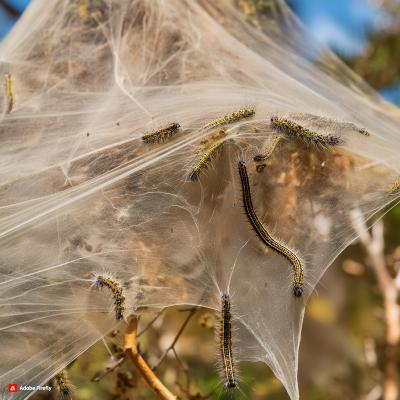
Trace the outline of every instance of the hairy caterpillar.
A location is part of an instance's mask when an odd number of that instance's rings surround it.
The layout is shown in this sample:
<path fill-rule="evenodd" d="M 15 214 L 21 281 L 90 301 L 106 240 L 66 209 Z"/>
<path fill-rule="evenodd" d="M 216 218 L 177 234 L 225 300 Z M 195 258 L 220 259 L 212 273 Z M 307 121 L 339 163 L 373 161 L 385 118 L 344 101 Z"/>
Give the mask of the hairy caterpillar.
<path fill-rule="evenodd" d="M 223 369 L 223 374 L 225 383 L 225 387 L 229 389 L 233 389 L 237 388 L 237 385 L 235 369 L 235 363 L 233 358 L 232 345 L 232 323 L 231 306 L 230 299 L 228 294 L 223 294 L 221 298 L 221 313 L 220 318 L 219 341 L 221 357 Z"/>
<path fill-rule="evenodd" d="M 11 74 L 5 74 L 4 78 L 5 80 L 5 85 L 7 101 L 8 102 L 7 107 L 7 111 L 5 112 L 9 113 L 13 110 L 15 103 L 15 98 L 13 80 Z"/>
<path fill-rule="evenodd" d="M 200 157 L 192 168 L 191 172 L 189 174 L 189 180 L 196 181 L 199 177 L 201 171 L 207 167 L 210 162 L 216 155 L 221 148 L 230 141 L 228 140 L 223 140 L 213 144 L 207 149 L 202 153 L 200 153 Z"/>
<path fill-rule="evenodd" d="M 227 124 L 238 121 L 238 120 L 251 117 L 255 114 L 255 110 L 250 108 L 243 108 L 233 113 L 232 113 L 224 115 L 223 117 L 210 121 L 210 122 L 203 126 L 203 129 L 213 128 L 214 127 Z"/>
<path fill-rule="evenodd" d="M 100 275 L 95 277 L 95 285 L 99 288 L 107 287 L 111 292 L 114 298 L 115 314 L 117 320 L 123 320 L 123 315 L 125 308 L 125 298 L 123 293 L 123 289 L 120 283 L 111 277 L 109 276 Z"/>
<path fill-rule="evenodd" d="M 54 376 L 53 381 L 53 385 L 54 387 L 57 391 L 60 397 L 64 399 L 71 399 L 72 397 L 72 388 L 70 385 L 67 372 L 65 369 L 60 372 Z"/>
<path fill-rule="evenodd" d="M 357 128 L 358 132 L 366 136 L 370 136 L 370 133 L 364 128 Z"/>
<path fill-rule="evenodd" d="M 352 130 L 357 132 L 365 136 L 370 136 L 369 130 L 362 128 L 351 122 L 342 122 L 332 118 L 305 113 L 294 113 L 296 114 L 291 114 L 295 119 L 299 119 L 305 121 L 310 122 L 318 128 L 322 128 L 328 125 L 332 126 L 336 126 L 339 128 L 343 128 Z"/>
<path fill-rule="evenodd" d="M 294 273 L 293 286 L 293 293 L 295 297 L 301 297 L 303 292 L 304 272 L 303 264 L 299 257 L 291 250 L 277 240 L 272 237 L 264 227 L 254 211 L 251 195 L 249 181 L 246 166 L 243 161 L 239 161 L 238 166 L 241 182 L 244 208 L 249 221 L 252 226 L 263 243 L 285 257 L 292 265 Z"/>
<path fill-rule="evenodd" d="M 275 136 L 271 143 L 264 152 L 263 154 L 259 154 L 254 157 L 254 161 L 258 161 L 257 162 L 266 160 L 271 156 L 274 151 L 276 147 L 283 138 L 281 135 L 277 135 L 279 136 Z"/>
<path fill-rule="evenodd" d="M 316 132 L 304 127 L 297 123 L 292 121 L 285 118 L 277 117 L 271 117 L 271 126 L 287 136 L 296 138 L 305 142 L 306 144 L 319 146 L 324 148 L 328 148 L 330 146 L 335 146 L 343 144 L 344 140 L 340 136 L 328 134 L 328 135 L 323 134 Z"/>
<path fill-rule="evenodd" d="M 148 144 L 153 143 L 159 143 L 167 139 L 173 135 L 179 130 L 180 126 L 180 124 L 176 122 L 174 122 L 153 132 L 144 135 L 142 138 L 143 141 Z"/>
<path fill-rule="evenodd" d="M 355 131 L 365 136 L 370 136 L 370 135 L 369 131 L 365 128 L 362 128 L 351 122 L 339 122 L 335 120 L 327 118 L 323 118 L 329 122 L 332 122 L 344 127 Z"/>
<path fill-rule="evenodd" d="M 392 194 L 393 194 L 397 193 L 400 189 L 400 178 L 399 178 L 391 184 L 387 189 L 387 193 Z"/>
<path fill-rule="evenodd" d="M 328 122 L 332 122 L 339 125 L 344 127 L 355 131 L 365 136 L 370 136 L 370 135 L 369 131 L 365 128 L 362 128 L 351 122 L 340 122 L 332 119 L 326 118 L 320 118 L 325 120 Z M 313 119 L 318 118 L 320 117 L 313 117 L 315 118 Z"/>

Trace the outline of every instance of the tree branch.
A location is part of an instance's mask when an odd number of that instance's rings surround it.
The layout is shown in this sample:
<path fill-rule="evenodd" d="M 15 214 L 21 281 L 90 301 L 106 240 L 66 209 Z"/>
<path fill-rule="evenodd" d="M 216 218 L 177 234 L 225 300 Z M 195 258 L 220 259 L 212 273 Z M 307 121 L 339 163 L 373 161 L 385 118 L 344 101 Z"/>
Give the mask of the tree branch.
<path fill-rule="evenodd" d="M 374 273 L 377 281 L 380 292 L 383 298 L 386 329 L 385 378 L 383 390 L 383 400 L 397 400 L 399 393 L 397 385 L 397 363 L 396 350 L 400 342 L 400 315 L 398 301 L 398 291 L 396 282 L 396 278 L 392 278 L 387 268 L 384 251 L 384 242 L 383 221 L 378 221 L 373 227 L 370 235 L 361 211 L 358 210 L 352 213 L 353 225 L 360 238 L 360 240 L 366 251 L 368 256 L 370 266 Z"/>
<path fill-rule="evenodd" d="M 139 353 L 137 346 L 137 327 L 138 323 L 137 318 L 133 318 L 130 320 L 127 331 L 124 337 L 124 347 L 125 351 L 128 356 L 133 362 L 140 373 L 153 391 L 157 394 L 160 399 L 165 400 L 175 400 L 178 398 L 170 392 L 163 384 L 154 373 Z"/>
<path fill-rule="evenodd" d="M 187 317 L 180 328 L 173 341 L 172 342 L 164 352 L 160 358 L 157 362 L 152 368 L 153 371 L 161 364 L 167 355 L 169 351 L 173 350 L 175 345 L 182 334 L 188 323 L 197 310 L 197 306 L 192 308 L 188 309 L 189 313 Z"/>

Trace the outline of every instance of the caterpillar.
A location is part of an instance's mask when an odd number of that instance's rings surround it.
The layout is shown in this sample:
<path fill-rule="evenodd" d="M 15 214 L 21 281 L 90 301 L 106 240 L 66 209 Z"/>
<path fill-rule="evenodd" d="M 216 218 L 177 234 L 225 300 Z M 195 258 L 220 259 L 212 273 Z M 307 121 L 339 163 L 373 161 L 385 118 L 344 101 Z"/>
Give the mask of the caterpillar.
<path fill-rule="evenodd" d="M 368 132 L 365 128 L 357 128 L 358 132 L 364 135 L 365 136 L 370 136 L 369 130 Z"/>
<path fill-rule="evenodd" d="M 335 120 L 327 118 L 323 118 L 328 122 L 332 122 L 339 125 L 357 132 L 365 136 L 370 136 L 370 132 L 365 128 L 362 128 L 351 122 L 339 122 Z"/>
<path fill-rule="evenodd" d="M 177 133 L 180 127 L 180 123 L 174 122 L 153 132 L 143 135 L 142 139 L 146 144 L 159 143 L 167 139 Z"/>
<path fill-rule="evenodd" d="M 15 100 L 14 87 L 13 80 L 11 74 L 5 74 L 4 78 L 5 82 L 6 95 L 8 103 L 6 113 L 10 113 L 13 109 L 15 104 Z"/>
<path fill-rule="evenodd" d="M 327 148 L 330 146 L 335 146 L 343 144 L 344 140 L 340 136 L 329 134 L 326 135 L 316 132 L 304 127 L 297 123 L 292 121 L 285 118 L 277 117 L 271 117 L 271 126 L 277 130 L 281 132 L 287 136 L 295 138 L 301 140 L 307 144 L 312 145 L 318 146 L 323 148 Z"/>
<path fill-rule="evenodd" d="M 271 156 L 274 151 L 276 147 L 283 138 L 281 135 L 277 135 L 279 136 L 275 136 L 271 143 L 268 147 L 263 154 L 258 154 L 254 157 L 254 161 L 258 161 L 257 162 L 266 160 Z"/>
<path fill-rule="evenodd" d="M 89 4 L 89 0 L 80 0 L 78 9 L 78 13 L 80 18 L 82 22 L 85 22 L 88 18 L 88 12 Z"/>
<path fill-rule="evenodd" d="M 302 120 L 311 122 L 314 126 L 319 127 L 325 127 L 328 125 L 332 126 L 336 126 L 340 129 L 343 128 L 352 130 L 357 132 L 365 136 L 370 136 L 370 132 L 366 128 L 362 128 L 351 122 L 345 122 L 336 120 L 332 118 L 305 113 L 295 113 L 290 115 L 294 117 L 294 118 Z"/>
<path fill-rule="evenodd" d="M 399 178 L 389 186 L 386 191 L 390 194 L 396 194 L 400 189 L 400 178 Z"/>
<path fill-rule="evenodd" d="M 237 383 L 235 369 L 235 362 L 233 357 L 232 344 L 232 323 L 231 306 L 230 299 L 229 295 L 224 293 L 221 298 L 221 311 L 220 320 L 219 341 L 221 357 L 223 369 L 223 375 L 225 383 L 225 387 L 229 389 L 233 389 L 237 388 Z"/>
<path fill-rule="evenodd" d="M 101 289 L 107 287 L 111 292 L 114 298 L 115 314 L 117 320 L 123 320 L 123 315 L 125 308 L 125 298 L 123 293 L 123 289 L 120 283 L 111 277 L 109 276 L 100 275 L 95 278 L 95 286 Z"/>
<path fill-rule="evenodd" d="M 71 399 L 73 390 L 72 389 L 69 382 L 67 371 L 65 369 L 60 372 L 54 376 L 53 381 L 53 385 L 54 387 L 57 391 L 60 397 L 64 399 Z"/>
<path fill-rule="evenodd" d="M 224 140 L 215 143 L 201 154 L 199 158 L 195 164 L 192 168 L 188 178 L 192 181 L 196 181 L 199 177 L 202 170 L 206 168 L 210 162 L 216 155 L 221 148 L 230 141 L 228 140 Z"/>
<path fill-rule="evenodd" d="M 304 272 L 303 264 L 299 257 L 282 243 L 272 237 L 264 227 L 255 212 L 252 201 L 250 189 L 249 180 L 245 163 L 243 161 L 239 161 L 238 166 L 242 189 L 243 201 L 245 212 L 249 221 L 256 233 L 265 245 L 269 247 L 286 258 L 292 265 L 294 273 L 293 286 L 293 293 L 295 297 L 301 297 L 303 292 Z"/>
<path fill-rule="evenodd" d="M 204 128 L 202 129 L 207 129 L 227 124 L 238 121 L 238 120 L 251 117 L 255 114 L 255 110 L 251 108 L 244 108 L 232 113 L 224 115 L 223 117 L 211 121 L 202 127 Z"/>

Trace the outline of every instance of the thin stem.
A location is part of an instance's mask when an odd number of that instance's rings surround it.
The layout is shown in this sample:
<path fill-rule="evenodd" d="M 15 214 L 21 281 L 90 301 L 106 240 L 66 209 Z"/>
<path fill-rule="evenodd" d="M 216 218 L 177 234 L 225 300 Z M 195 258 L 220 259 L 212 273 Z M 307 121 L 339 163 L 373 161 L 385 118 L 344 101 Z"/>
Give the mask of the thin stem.
<path fill-rule="evenodd" d="M 157 362 L 152 368 L 152 370 L 156 370 L 157 368 L 163 361 L 167 355 L 174 347 L 186 327 L 192 316 L 193 316 L 197 309 L 195 306 L 194 308 L 190 309 L 187 317 L 180 328 L 174 339 L 170 345 L 164 352 L 160 358 Z"/>
<path fill-rule="evenodd" d="M 383 387 L 383 400 L 394 400 L 398 399 L 399 392 L 397 384 L 397 375 L 398 377 L 396 350 L 400 342 L 400 315 L 398 301 L 398 290 L 396 282 L 396 278 L 392 278 L 387 268 L 384 250 L 384 242 L 383 225 L 382 221 L 378 221 L 374 226 L 371 233 L 368 232 L 367 227 L 364 220 L 360 223 L 361 218 L 358 218 L 358 222 L 353 224 L 367 253 L 370 266 L 374 273 L 383 299 L 386 330 L 386 340 L 385 367 L 384 369 L 385 375 Z"/>
<path fill-rule="evenodd" d="M 106 376 L 117 369 L 119 367 L 126 361 L 126 359 L 125 354 L 124 356 L 117 360 L 115 364 L 111 367 L 106 369 L 105 371 L 100 374 L 97 375 L 97 374 L 90 380 L 93 382 L 98 382 L 104 378 Z"/>
<path fill-rule="evenodd" d="M 137 337 L 139 337 L 149 329 L 156 321 L 161 315 L 163 313 L 164 309 L 160 311 L 159 311 L 155 317 L 137 334 Z"/>

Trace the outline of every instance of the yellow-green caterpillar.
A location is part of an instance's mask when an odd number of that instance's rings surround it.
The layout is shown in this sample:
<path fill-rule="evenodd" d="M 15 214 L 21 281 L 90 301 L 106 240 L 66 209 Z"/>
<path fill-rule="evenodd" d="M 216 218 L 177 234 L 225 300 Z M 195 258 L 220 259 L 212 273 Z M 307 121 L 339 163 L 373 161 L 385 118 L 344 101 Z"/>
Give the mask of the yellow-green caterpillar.
<path fill-rule="evenodd" d="M 254 157 L 254 161 L 260 162 L 258 161 L 264 161 L 270 158 L 276 147 L 280 142 L 284 138 L 280 135 L 276 136 L 275 136 L 271 143 L 264 152 L 265 153 L 259 154 L 258 154 Z"/>
<path fill-rule="evenodd" d="M 180 127 L 180 123 L 174 122 L 153 132 L 144 135 L 142 138 L 143 141 L 148 144 L 155 143 L 159 143 L 167 139 L 177 133 Z"/>
<path fill-rule="evenodd" d="M 272 237 L 264 227 L 255 212 L 252 201 L 248 176 L 246 166 L 243 161 L 239 161 L 238 166 L 242 189 L 243 201 L 244 208 L 248 219 L 253 228 L 263 243 L 286 258 L 292 265 L 294 273 L 293 286 L 293 293 L 295 297 L 299 297 L 303 295 L 304 271 L 303 264 L 299 257 L 291 250 L 277 240 Z"/>
<path fill-rule="evenodd" d="M 5 82 L 6 95 L 7 99 L 7 111 L 5 112 L 9 113 L 13 110 L 15 103 L 15 97 L 13 81 L 11 74 L 5 74 L 4 78 Z"/>
<path fill-rule="evenodd" d="M 202 153 L 201 152 L 198 159 L 192 168 L 189 174 L 189 180 L 196 181 L 199 177 L 202 170 L 207 168 L 210 162 L 216 155 L 221 148 L 231 140 L 223 140 L 213 144 L 207 149 Z"/>
<path fill-rule="evenodd" d="M 271 117 L 271 126 L 280 132 L 288 136 L 302 141 L 309 145 L 314 145 L 319 147 L 326 148 L 343 144 L 344 140 L 340 136 L 329 134 L 323 134 L 316 132 L 304 127 L 297 123 L 288 119 L 279 117 Z"/>
<path fill-rule="evenodd" d="M 335 119 L 327 117 L 321 116 L 305 113 L 298 113 L 294 114 L 291 114 L 294 118 L 298 118 L 302 120 L 309 121 L 314 125 L 321 127 L 328 125 L 336 126 L 340 129 L 341 127 L 355 131 L 365 136 L 370 136 L 370 132 L 365 128 L 360 127 L 355 124 L 351 122 L 339 121 Z"/>
<path fill-rule="evenodd" d="M 60 372 L 54 376 L 53 381 L 53 385 L 62 399 L 72 399 L 72 393 L 73 391 L 70 385 L 67 372 L 65 369 Z"/>
<path fill-rule="evenodd" d="M 233 389 L 237 388 L 237 383 L 235 369 L 235 362 L 233 357 L 232 344 L 232 323 L 231 306 L 230 299 L 228 294 L 223 294 L 221 298 L 221 312 L 220 323 L 219 340 L 221 357 L 222 363 L 223 375 L 225 383 L 225 387 L 229 389 Z"/>
<path fill-rule="evenodd" d="M 235 122 L 241 119 L 248 118 L 254 115 L 255 114 L 255 110 L 251 108 L 243 108 L 233 113 L 232 113 L 224 115 L 223 117 L 211 121 L 202 127 L 204 128 L 202 129 L 207 129 L 227 124 Z"/>
<path fill-rule="evenodd" d="M 100 275 L 95 278 L 95 286 L 101 289 L 107 287 L 111 292 L 114 298 L 115 314 L 117 320 L 123 320 L 123 315 L 125 308 L 125 298 L 123 293 L 123 289 L 119 282 L 118 282 L 109 276 Z"/>
<path fill-rule="evenodd" d="M 80 18 L 82 22 L 84 22 L 88 19 L 89 15 L 88 9 L 89 7 L 89 0 L 80 0 L 78 9 L 78 13 Z"/>
<path fill-rule="evenodd" d="M 392 194 L 393 194 L 397 193 L 400 189 L 400 178 L 399 178 L 391 184 L 387 189 L 387 193 Z"/>
<path fill-rule="evenodd" d="M 369 130 L 368 132 L 365 128 L 357 128 L 357 131 L 365 136 L 370 136 Z"/>

